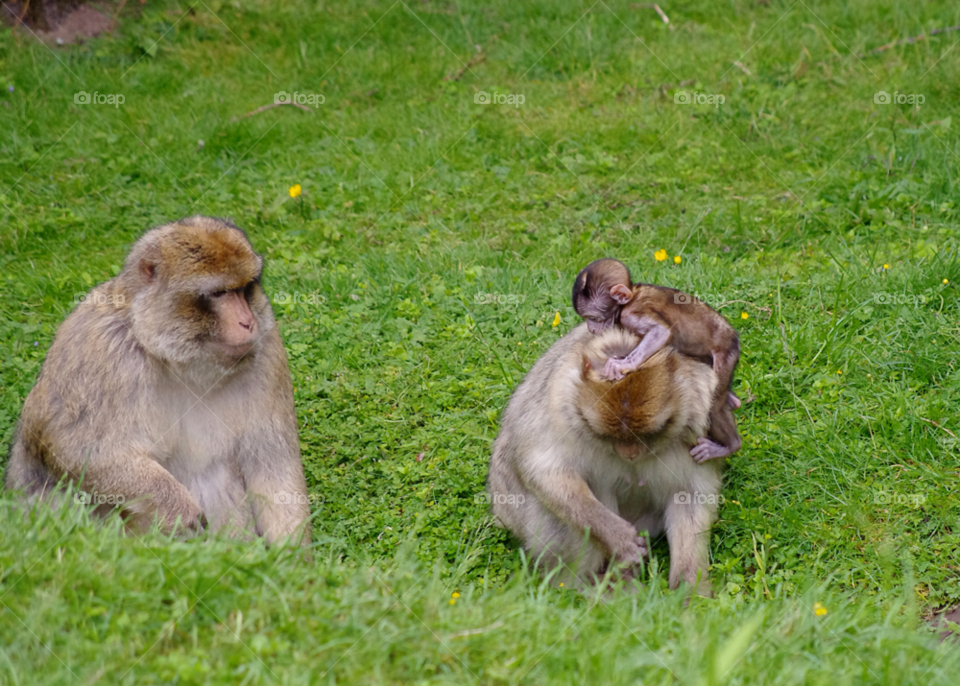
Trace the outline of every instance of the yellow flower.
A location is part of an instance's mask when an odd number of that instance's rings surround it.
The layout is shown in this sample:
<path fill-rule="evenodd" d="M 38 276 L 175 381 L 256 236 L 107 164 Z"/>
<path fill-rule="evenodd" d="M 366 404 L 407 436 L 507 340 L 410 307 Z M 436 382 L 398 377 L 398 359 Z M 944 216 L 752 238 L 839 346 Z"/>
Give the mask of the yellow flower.
<path fill-rule="evenodd" d="M 943 284 L 945 285 L 949 283 L 949 280 L 945 278 L 942 281 Z"/>
<path fill-rule="evenodd" d="M 818 617 L 822 617 L 828 614 L 828 610 L 819 602 L 816 602 L 813 607 L 815 615 Z"/>
<path fill-rule="evenodd" d="M 291 198 L 295 198 L 300 196 L 302 192 L 301 184 L 295 184 L 289 188 L 289 194 Z"/>
<path fill-rule="evenodd" d="M 564 587 L 564 583 L 562 581 L 559 585 L 560 588 L 563 588 Z"/>
<path fill-rule="evenodd" d="M 839 375 L 842 375 L 842 370 L 838 369 L 836 373 Z"/>
<path fill-rule="evenodd" d="M 674 263 L 678 265 L 682 263 L 682 259 L 680 255 L 676 255 L 673 259 Z"/>
<path fill-rule="evenodd" d="M 457 592 L 453 592 L 451 597 L 455 599 L 460 597 L 460 594 Z"/>
<path fill-rule="evenodd" d="M 741 316 L 741 319 L 745 319 L 744 320 L 749 318 L 749 314 L 747 312 L 743 311 L 740 316 Z"/>
<path fill-rule="evenodd" d="M 551 325 L 555 329 L 560 323 L 561 322 L 561 318 L 559 312 L 557 311 Z"/>
<path fill-rule="evenodd" d="M 660 249 L 654 253 L 654 256 L 657 261 L 663 261 L 667 259 L 667 251 L 664 249 Z"/>
<path fill-rule="evenodd" d="M 454 598 L 453 598 L 449 600 L 449 605 L 453 605 L 456 603 L 456 599 Z"/>
<path fill-rule="evenodd" d="M 882 265 L 882 269 L 884 270 L 888 270 L 890 269 L 890 265 L 886 263 Z"/>

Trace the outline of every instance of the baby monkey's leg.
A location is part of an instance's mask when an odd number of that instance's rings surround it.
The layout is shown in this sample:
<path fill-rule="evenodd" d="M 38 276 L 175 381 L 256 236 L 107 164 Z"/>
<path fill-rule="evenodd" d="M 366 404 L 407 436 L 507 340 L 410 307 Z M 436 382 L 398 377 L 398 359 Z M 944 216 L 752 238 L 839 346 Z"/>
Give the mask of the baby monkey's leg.
<path fill-rule="evenodd" d="M 699 437 L 697 444 L 690 451 L 696 462 L 701 463 L 709 459 L 725 457 L 739 450 L 742 444 L 737 432 L 733 409 L 741 406 L 740 400 L 730 390 L 733 373 L 739 360 L 739 344 L 735 337 L 727 350 L 713 350 L 714 369 L 718 379 L 717 389 L 710 415 L 710 425 L 707 437 Z"/>
<path fill-rule="evenodd" d="M 671 334 L 670 329 L 654 320 L 645 317 L 638 320 L 635 326 L 630 326 L 631 322 L 624 322 L 625 328 L 644 337 L 633 351 L 623 358 L 609 358 L 605 365 L 603 375 L 607 378 L 613 380 L 619 380 L 628 372 L 635 370 L 644 362 L 667 343 Z"/>
<path fill-rule="evenodd" d="M 700 437 L 689 453 L 698 464 L 710 459 L 726 457 L 740 449 L 742 442 L 737 433 L 736 424 L 732 409 L 729 405 L 725 393 L 721 402 L 714 404 L 710 414 L 710 426 L 707 437 Z"/>

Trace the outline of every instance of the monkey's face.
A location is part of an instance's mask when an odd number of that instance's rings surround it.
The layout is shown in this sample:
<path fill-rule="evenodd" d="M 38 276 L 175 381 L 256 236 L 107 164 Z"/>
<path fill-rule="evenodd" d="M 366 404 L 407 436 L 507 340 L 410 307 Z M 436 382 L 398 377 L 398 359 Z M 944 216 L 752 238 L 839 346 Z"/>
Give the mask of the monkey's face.
<path fill-rule="evenodd" d="M 159 237 L 136 262 L 142 289 L 134 296 L 131 309 L 136 337 L 152 354 L 164 360 L 197 368 L 231 370 L 240 362 L 256 356 L 261 338 L 274 325 L 269 303 L 260 286 L 262 259 L 253 250 L 241 231 L 225 223 L 204 218 L 192 218 L 183 222 L 158 229 Z"/>
<path fill-rule="evenodd" d="M 587 319 L 586 322 L 589 330 L 592 334 L 597 335 L 601 334 L 609 328 L 613 323 L 612 319 Z"/>
<path fill-rule="evenodd" d="M 591 333 L 597 335 L 602 333 L 615 324 L 620 305 L 610 296 L 607 288 L 600 288 L 595 291 L 591 289 L 586 290 L 575 299 L 575 309 L 584 318 Z"/>
<path fill-rule="evenodd" d="M 615 324 L 622 305 L 610 292 L 613 287 L 621 284 L 629 288 L 630 284 L 630 275 L 625 266 L 617 260 L 606 258 L 591 263 L 578 274 L 573 287 L 573 305 L 576 312 L 586 320 L 590 332 L 596 335 L 602 333 Z"/>
<path fill-rule="evenodd" d="M 249 299 L 258 286 L 257 282 L 252 281 L 241 288 L 229 289 L 221 289 L 205 296 L 205 303 L 214 319 L 213 328 L 214 333 L 210 336 L 208 344 L 216 354 L 222 354 L 228 358 L 237 360 L 252 352 L 260 336 L 259 322 L 251 307 Z"/>

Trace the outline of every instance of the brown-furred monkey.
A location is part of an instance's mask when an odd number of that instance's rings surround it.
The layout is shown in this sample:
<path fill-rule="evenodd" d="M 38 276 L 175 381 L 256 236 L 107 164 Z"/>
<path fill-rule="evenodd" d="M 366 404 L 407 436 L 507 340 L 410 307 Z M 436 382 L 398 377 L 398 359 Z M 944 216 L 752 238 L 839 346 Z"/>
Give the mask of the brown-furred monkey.
<path fill-rule="evenodd" d="M 647 554 L 648 545 L 640 530 L 652 536 L 666 535 L 670 550 L 669 582 L 672 589 L 685 582 L 704 595 L 711 594 L 708 579 L 710 529 L 717 516 L 722 459 L 697 464 L 687 453 L 707 424 L 717 378 L 711 367 L 666 347 L 655 353 L 644 366 L 616 383 L 598 373 L 609 358 L 625 355 L 637 345 L 638 337 L 617 327 L 594 337 L 584 325 L 562 337 L 538 361 L 517 388 L 502 416 L 500 432 L 494 442 L 488 478 L 488 489 L 497 521 L 516 535 L 535 560 L 548 569 L 560 568 L 555 580 L 589 584 L 612 563 L 626 566 L 628 577 Z"/>
<path fill-rule="evenodd" d="M 241 536 L 260 535 L 270 542 L 292 536 L 297 543 L 309 543 L 309 509 L 287 358 L 268 300 L 260 286 L 263 262 L 241 230 L 227 221 L 205 217 L 190 217 L 149 231 L 133 245 L 121 274 L 95 288 L 73 311 L 58 330 L 35 385 L 25 401 L 6 472 L 6 487 L 24 492 L 30 500 L 60 502 L 64 478 L 88 493 L 101 515 L 118 505 L 130 529 L 141 532 L 157 519 L 163 532 L 173 531 L 178 522 L 189 531 L 208 529 Z"/>

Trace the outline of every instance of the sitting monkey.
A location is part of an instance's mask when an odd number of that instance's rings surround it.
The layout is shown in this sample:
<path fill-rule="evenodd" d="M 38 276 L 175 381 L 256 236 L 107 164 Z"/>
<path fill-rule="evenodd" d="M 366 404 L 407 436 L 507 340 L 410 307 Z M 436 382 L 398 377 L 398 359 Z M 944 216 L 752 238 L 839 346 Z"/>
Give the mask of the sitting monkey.
<path fill-rule="evenodd" d="M 716 517 L 722 460 L 700 464 L 690 459 L 688 449 L 706 428 L 717 379 L 711 367 L 664 346 L 644 366 L 616 383 L 598 373 L 609 359 L 627 354 L 636 347 L 639 338 L 617 327 L 595 337 L 582 325 L 559 340 L 538 361 L 517 388 L 502 416 L 501 431 L 494 442 L 488 479 L 494 514 L 501 524 L 518 536 L 527 550 L 549 570 L 561 565 L 558 581 L 590 582 L 612 562 L 632 566 L 647 556 L 647 543 L 640 529 L 655 537 L 665 533 L 670 547 L 669 587 L 676 588 L 684 581 L 705 596 L 711 593 L 707 579 L 709 534 Z"/>
<path fill-rule="evenodd" d="M 60 326 L 35 385 L 25 401 L 6 471 L 6 487 L 21 491 L 30 499 L 56 503 L 62 498 L 61 481 L 72 481 L 103 514 L 118 505 L 130 529 L 141 532 L 157 520 L 165 533 L 179 525 L 194 532 L 204 527 L 242 535 L 257 534 L 270 542 L 289 536 L 309 544 L 309 510 L 287 357 L 268 300 L 261 287 L 263 262 L 240 229 L 224 220 L 195 216 L 151 230 L 135 243 L 119 276 L 93 289 Z"/>

